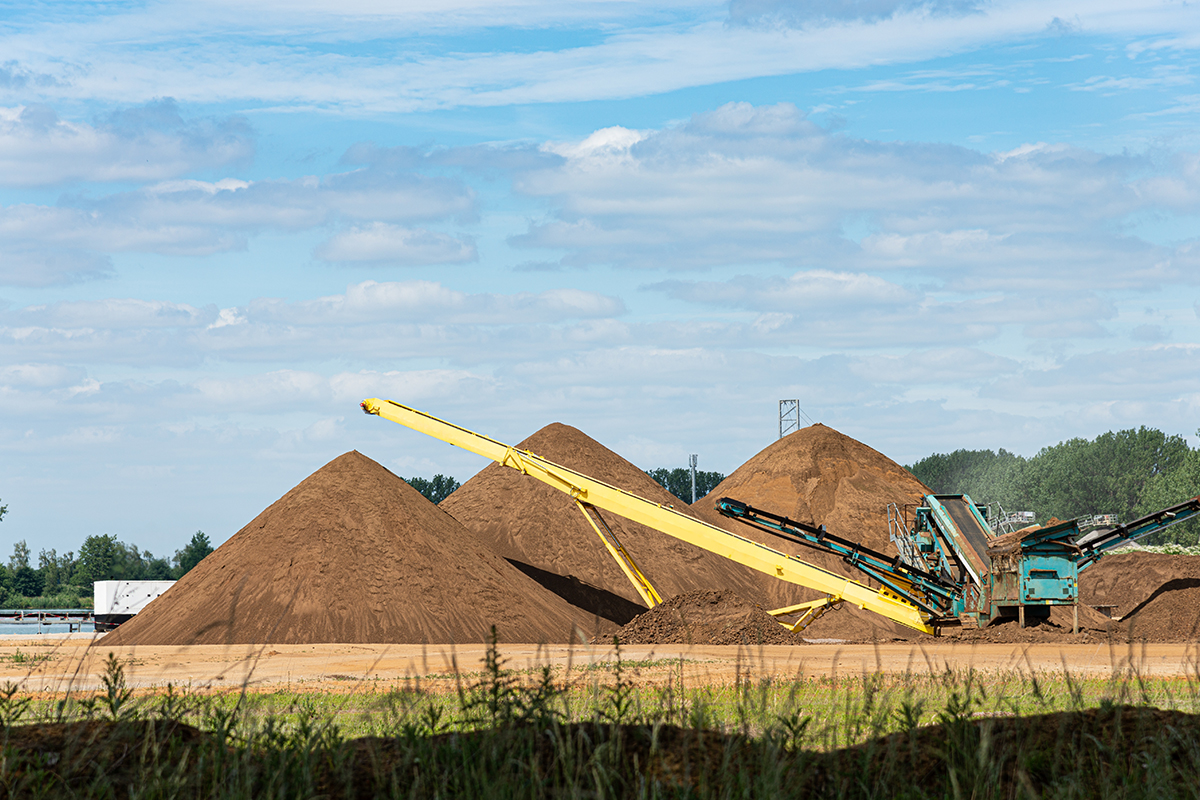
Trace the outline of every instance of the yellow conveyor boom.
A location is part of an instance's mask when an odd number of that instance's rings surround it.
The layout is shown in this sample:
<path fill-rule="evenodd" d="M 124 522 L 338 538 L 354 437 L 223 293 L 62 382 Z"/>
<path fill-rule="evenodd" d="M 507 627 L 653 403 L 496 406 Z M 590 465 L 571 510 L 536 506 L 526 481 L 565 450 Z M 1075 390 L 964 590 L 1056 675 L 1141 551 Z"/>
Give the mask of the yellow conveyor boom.
<path fill-rule="evenodd" d="M 370 398 L 360 404 L 365 413 L 379 416 L 482 456 L 535 478 L 569 495 L 580 504 L 608 511 L 778 579 L 825 593 L 830 596 L 819 604 L 848 602 L 919 631 L 936 634 L 927 616 L 913 604 L 885 589 L 875 589 L 646 499 L 550 461 L 528 451 L 523 451 L 394 401 Z M 628 577 L 638 586 L 637 578 L 645 579 L 629 561 L 636 578 L 621 564 Z M 660 598 L 649 599 L 645 591 L 638 589 L 649 605 L 654 606 Z"/>

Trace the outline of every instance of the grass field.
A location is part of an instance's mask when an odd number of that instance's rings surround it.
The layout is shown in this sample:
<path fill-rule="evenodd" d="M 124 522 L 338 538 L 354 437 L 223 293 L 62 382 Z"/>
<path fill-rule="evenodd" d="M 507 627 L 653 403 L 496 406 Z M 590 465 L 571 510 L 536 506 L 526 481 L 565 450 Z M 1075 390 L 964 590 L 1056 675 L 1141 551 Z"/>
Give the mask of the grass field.
<path fill-rule="evenodd" d="M 28 696 L 9 683 L 0 694 L 0 716 L 5 748 L 0 770 L 0 789 L 10 797 L 656 797 L 1194 797 L 1200 790 L 1200 684 L 1194 676 L 1144 677 L 1132 671 L 1106 679 L 1075 677 L 1065 671 L 1039 674 L 948 669 L 942 673 L 758 679 L 750 667 L 723 684 L 689 685 L 682 662 L 613 660 L 607 667 L 509 669 L 499 648 L 492 646 L 479 670 L 387 684 L 344 676 L 348 690 L 334 693 L 255 692 L 194 693 L 174 687 L 134 692 L 125 681 L 126 663 L 110 655 L 99 690 Z M 635 671 L 669 676 L 651 686 L 631 679 Z"/>

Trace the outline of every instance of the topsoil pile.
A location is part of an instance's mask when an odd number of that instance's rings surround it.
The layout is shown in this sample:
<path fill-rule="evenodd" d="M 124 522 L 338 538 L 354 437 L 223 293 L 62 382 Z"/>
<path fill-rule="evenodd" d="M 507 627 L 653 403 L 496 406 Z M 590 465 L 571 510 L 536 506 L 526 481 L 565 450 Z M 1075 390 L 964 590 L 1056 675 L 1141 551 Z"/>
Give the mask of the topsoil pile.
<path fill-rule="evenodd" d="M 714 501 L 727 497 L 812 525 L 825 525 L 830 532 L 881 552 L 896 553 L 889 539 L 887 504 L 894 503 L 900 508 L 918 505 L 929 489 L 898 464 L 877 451 L 829 427 L 817 423 L 777 440 L 741 466 L 692 507 L 699 517 L 841 575 L 865 582 L 865 577 L 837 557 L 799 545 L 793 545 L 714 512 Z M 821 617 L 804 631 L 805 637 L 859 641 L 904 638 L 923 635 L 874 614 L 846 605 Z M 818 592 L 762 576 L 758 595 L 750 595 L 772 608 L 820 598 Z"/>
<path fill-rule="evenodd" d="M 1120 618 L 1119 629 L 1121 636 L 1152 641 L 1188 641 L 1200 638 L 1200 557 L 1138 552 L 1108 554 L 1080 574 L 1080 595 L 1082 603 L 1115 607 L 1113 615 Z"/>
<path fill-rule="evenodd" d="M 730 591 L 696 591 L 673 597 L 630 621 L 615 634 L 621 644 L 742 645 L 748 646 L 785 644 L 798 645 L 806 643 L 801 635 L 785 629 L 761 607 Z M 593 643 L 611 643 L 612 637 L 597 637 Z"/>
<path fill-rule="evenodd" d="M 270 643 L 462 643 L 487 641 L 494 622 L 502 640 L 529 642 L 568 641 L 575 617 L 567 604 L 488 549 L 477 537 L 381 465 L 355 451 L 340 456 L 300 483 L 226 542 L 141 613 L 109 635 L 105 644 L 160 645 Z"/>
<path fill-rule="evenodd" d="M 494 551 L 549 590 L 560 595 L 576 609 L 576 622 L 585 630 L 606 636 L 647 608 L 570 496 L 511 468 L 491 464 L 469 480 L 439 506 L 480 537 Z M 606 511 L 599 512 L 646 577 L 664 598 L 699 590 L 727 589 L 752 598 L 761 594 L 762 577 L 752 570 Z M 518 448 L 663 505 L 671 505 L 683 513 L 692 513 L 687 505 L 670 494 L 645 472 L 573 427 L 556 423 L 543 428 L 519 444 Z"/>

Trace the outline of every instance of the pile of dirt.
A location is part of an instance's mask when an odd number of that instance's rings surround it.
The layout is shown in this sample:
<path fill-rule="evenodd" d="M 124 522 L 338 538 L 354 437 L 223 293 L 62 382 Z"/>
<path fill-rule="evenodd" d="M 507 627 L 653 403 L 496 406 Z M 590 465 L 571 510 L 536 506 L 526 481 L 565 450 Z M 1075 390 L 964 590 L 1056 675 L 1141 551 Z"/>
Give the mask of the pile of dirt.
<path fill-rule="evenodd" d="M 615 635 L 622 644 L 743 645 L 797 645 L 805 643 L 801 635 L 787 630 L 761 607 L 730 591 L 696 591 L 673 597 L 624 625 Z M 594 644 L 611 643 L 611 637 L 595 637 Z"/>
<path fill-rule="evenodd" d="M 301 482 L 242 529 L 138 615 L 105 638 L 105 645 L 161 645 L 275 643 L 461 643 L 486 641 L 494 623 L 503 642 L 568 642 L 576 617 L 567 604 L 494 553 L 473 534 L 384 467 L 355 451 L 340 456 Z"/>
<path fill-rule="evenodd" d="M 488 547 L 535 580 L 570 603 L 581 627 L 607 636 L 647 608 L 570 496 L 506 466 L 488 465 L 439 505 L 482 539 Z M 760 593 L 763 580 L 759 573 L 616 515 L 600 511 L 602 517 L 663 598 L 703 589 L 725 589 L 751 597 Z M 537 432 L 516 446 L 559 464 L 684 513 L 692 513 L 686 504 L 674 497 L 642 470 L 573 427 L 554 422 Z"/>
<path fill-rule="evenodd" d="M 1094 606 L 1101 605 L 1114 607 L 1114 616 L 1120 618 L 1129 617 L 1152 597 L 1200 585 L 1200 556 L 1189 556 L 1133 551 L 1105 555 L 1094 564 L 1082 571 L 1079 578 L 1081 602 Z"/>
<path fill-rule="evenodd" d="M 1025 628 L 1021 628 L 1016 617 L 999 619 L 983 629 L 954 627 L 944 629 L 942 635 L 948 638 L 965 641 L 991 643 L 1076 643 L 1107 642 L 1117 631 L 1117 624 L 1107 617 L 1081 602 L 1078 611 L 1079 634 L 1073 633 L 1073 610 L 1071 606 L 1051 606 L 1049 616 L 1044 618 L 1034 616 L 1035 611 L 1030 611 Z"/>
<path fill-rule="evenodd" d="M 838 574 L 865 582 L 865 576 L 835 556 L 786 542 L 718 514 L 713 508 L 715 501 L 725 496 L 810 525 L 825 525 L 830 532 L 881 552 L 896 553 L 889 539 L 887 504 L 894 503 L 900 508 L 917 505 L 930 490 L 898 464 L 865 444 L 819 423 L 801 429 L 771 444 L 728 476 L 712 492 L 693 506 L 693 510 L 704 520 L 793 555 Z M 825 614 L 805 630 L 804 637 L 870 641 L 912 638 L 923 634 L 856 608 L 847 606 Z M 819 598 L 817 592 L 761 575 L 757 597 L 767 607 L 777 607 Z"/>

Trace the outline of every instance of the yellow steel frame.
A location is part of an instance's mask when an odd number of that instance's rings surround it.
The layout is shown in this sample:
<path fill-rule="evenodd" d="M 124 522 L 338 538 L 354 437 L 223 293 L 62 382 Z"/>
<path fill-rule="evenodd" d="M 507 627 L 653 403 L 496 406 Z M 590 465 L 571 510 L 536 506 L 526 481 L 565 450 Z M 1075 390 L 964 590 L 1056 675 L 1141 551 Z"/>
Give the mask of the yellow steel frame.
<path fill-rule="evenodd" d="M 569 495 L 581 505 L 603 509 L 778 579 L 825 593 L 829 597 L 815 603 L 811 611 L 823 610 L 831 603 L 848 602 L 922 632 L 936 633 L 927 616 L 911 602 L 884 589 L 875 589 L 676 511 L 552 462 L 528 451 L 522 451 L 490 438 L 393 401 L 371 398 L 360 403 L 365 413 L 379 416 L 482 456 L 535 478 Z M 614 556 L 647 603 L 654 606 L 657 595 L 626 553 L 623 558 Z M 610 551 L 625 552 L 613 538 L 613 547 L 589 517 L 589 521 Z M 642 589 L 631 572 L 645 583 Z"/>

